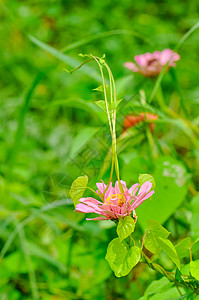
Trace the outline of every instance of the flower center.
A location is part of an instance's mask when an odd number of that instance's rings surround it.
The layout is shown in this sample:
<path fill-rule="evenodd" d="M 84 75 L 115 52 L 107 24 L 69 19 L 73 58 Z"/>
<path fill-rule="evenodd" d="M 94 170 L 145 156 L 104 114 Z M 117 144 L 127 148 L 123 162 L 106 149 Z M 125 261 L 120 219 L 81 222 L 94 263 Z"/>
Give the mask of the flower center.
<path fill-rule="evenodd" d="M 116 203 L 112 203 L 111 200 L 118 200 L 118 201 L 117 205 L 121 207 L 124 203 L 123 198 L 124 197 L 120 194 L 113 194 L 105 200 L 105 204 L 109 204 L 113 205 Z"/>
<path fill-rule="evenodd" d="M 149 66 L 157 62 L 157 59 L 153 58 L 151 59 L 147 62 L 147 66 Z"/>

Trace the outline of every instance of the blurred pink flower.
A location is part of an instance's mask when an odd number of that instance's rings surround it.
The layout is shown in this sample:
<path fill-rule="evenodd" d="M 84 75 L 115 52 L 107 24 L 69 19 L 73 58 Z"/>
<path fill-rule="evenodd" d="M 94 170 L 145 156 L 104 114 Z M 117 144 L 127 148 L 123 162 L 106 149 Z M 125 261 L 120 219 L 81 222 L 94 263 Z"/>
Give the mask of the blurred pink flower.
<path fill-rule="evenodd" d="M 170 49 L 165 49 L 162 51 L 156 51 L 153 53 L 147 53 L 135 56 L 134 58 L 137 65 L 135 63 L 129 62 L 124 63 L 124 66 L 134 72 L 139 73 L 147 77 L 153 77 L 158 75 L 162 70 L 164 65 L 168 63 L 168 67 L 167 70 L 172 67 L 174 67 L 177 65 L 174 63 L 180 59 L 180 55 L 178 53 L 174 52 Z"/>
<path fill-rule="evenodd" d="M 83 198 L 79 199 L 80 203 L 77 204 L 75 211 L 85 213 L 95 213 L 102 216 L 91 219 L 86 220 L 109 220 L 107 219 L 113 220 L 125 217 L 125 216 L 130 215 L 133 211 L 133 217 L 137 220 L 136 214 L 135 213 L 135 209 L 139 206 L 154 193 L 154 190 L 150 191 L 152 187 L 151 182 L 147 181 L 139 187 L 139 183 L 134 184 L 130 189 L 127 189 L 126 182 L 120 180 L 123 190 L 123 196 L 120 190 L 118 180 L 115 184 L 115 188 L 113 187 L 111 182 L 103 197 L 102 195 L 105 190 L 107 186 L 103 183 L 96 183 L 98 190 L 96 191 L 99 195 L 100 198 L 103 202 L 97 200 L 91 197 Z"/>

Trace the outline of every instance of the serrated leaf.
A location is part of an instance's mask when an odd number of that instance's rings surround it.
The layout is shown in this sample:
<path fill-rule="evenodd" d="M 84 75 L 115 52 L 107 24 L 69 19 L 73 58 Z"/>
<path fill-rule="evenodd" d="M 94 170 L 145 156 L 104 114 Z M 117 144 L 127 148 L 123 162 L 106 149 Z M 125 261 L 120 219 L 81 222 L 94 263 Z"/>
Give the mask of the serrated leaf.
<path fill-rule="evenodd" d="M 175 264 L 180 270 L 180 263 L 179 258 L 177 254 L 176 250 L 174 246 L 170 240 L 160 237 L 158 237 L 157 240 L 159 247 L 161 247 L 162 250 L 167 253 L 167 254 L 170 258 Z"/>
<path fill-rule="evenodd" d="M 120 220 L 119 221 L 117 228 L 117 233 L 119 237 L 120 241 L 120 242 L 126 238 L 133 232 L 135 227 L 135 223 L 132 217 L 131 216 L 127 216 L 123 218 L 118 219 Z"/>
<path fill-rule="evenodd" d="M 190 271 L 192 276 L 198 280 L 199 280 L 199 260 L 195 260 L 197 261 L 191 261 L 190 264 Z"/>
<path fill-rule="evenodd" d="M 184 257 L 189 256 L 189 249 L 191 245 L 191 239 L 190 237 L 186 237 L 186 238 L 179 242 L 175 247 L 179 258 L 183 258 Z"/>
<path fill-rule="evenodd" d="M 79 200 L 83 195 L 87 186 L 88 182 L 88 177 L 86 175 L 78 177 L 75 181 L 73 181 L 69 194 L 70 193 L 71 198 L 74 204 L 74 206 L 76 206 Z"/>
<path fill-rule="evenodd" d="M 119 238 L 116 238 L 109 243 L 106 256 L 106 260 L 107 260 L 111 268 L 114 272 L 117 277 L 119 277 L 126 276 L 137 263 L 139 262 L 140 258 L 140 248 L 136 246 L 134 246 L 129 249 L 128 249 L 126 244 L 124 242 L 120 242 Z"/>
<path fill-rule="evenodd" d="M 152 189 L 154 189 L 156 185 L 155 182 L 155 181 L 152 175 L 148 174 L 140 174 L 138 180 L 141 186 L 144 182 L 148 181 L 152 183 Z"/>

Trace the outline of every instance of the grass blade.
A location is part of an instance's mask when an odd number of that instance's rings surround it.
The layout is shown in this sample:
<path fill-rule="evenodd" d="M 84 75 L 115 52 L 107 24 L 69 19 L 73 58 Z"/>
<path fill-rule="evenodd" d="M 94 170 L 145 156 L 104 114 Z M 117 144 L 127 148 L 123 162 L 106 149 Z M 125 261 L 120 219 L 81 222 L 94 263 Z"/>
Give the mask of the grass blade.
<path fill-rule="evenodd" d="M 195 30 L 199 28 L 199 22 L 198 22 L 190 28 L 181 39 L 175 48 L 176 51 L 180 48 L 185 41 Z"/>
<path fill-rule="evenodd" d="M 148 44 L 153 45 L 152 41 L 147 37 L 137 32 L 132 31 L 128 30 L 111 30 L 113 31 L 108 31 L 104 32 L 94 35 L 87 37 L 81 40 L 71 44 L 61 49 L 61 52 L 66 52 L 77 48 L 83 45 L 87 44 L 91 42 L 102 38 L 109 37 L 115 35 L 129 35 L 134 36 L 144 41 Z"/>
<path fill-rule="evenodd" d="M 32 264 L 31 259 L 29 255 L 28 249 L 26 247 L 26 242 L 25 235 L 23 229 L 24 228 L 20 228 L 20 231 L 18 225 L 19 225 L 17 221 L 16 226 L 18 233 L 21 245 L 22 250 L 24 254 L 26 262 L 28 267 L 29 273 L 29 277 L 32 294 L 33 300 L 37 300 L 39 299 L 37 286 L 35 273 Z"/>
<path fill-rule="evenodd" d="M 35 89 L 43 77 L 44 77 L 45 73 L 41 72 L 43 73 L 39 73 L 34 81 L 27 94 L 24 100 L 23 106 L 21 108 L 18 119 L 18 126 L 15 137 L 14 144 L 11 150 L 8 155 L 8 177 L 10 178 L 11 176 L 13 167 L 15 163 L 16 159 L 21 143 L 23 137 L 25 118 L 29 108 L 29 104 L 32 97 Z"/>
<path fill-rule="evenodd" d="M 75 68 L 82 63 L 80 61 L 65 54 L 64 54 L 60 51 L 50 46 L 39 40 L 33 36 L 29 34 L 28 33 L 28 38 L 36 45 L 59 60 L 70 66 L 71 68 Z M 82 73 L 83 73 L 99 82 L 101 82 L 101 77 L 96 70 L 91 67 L 87 65 L 84 66 L 84 67 L 80 69 Z"/>

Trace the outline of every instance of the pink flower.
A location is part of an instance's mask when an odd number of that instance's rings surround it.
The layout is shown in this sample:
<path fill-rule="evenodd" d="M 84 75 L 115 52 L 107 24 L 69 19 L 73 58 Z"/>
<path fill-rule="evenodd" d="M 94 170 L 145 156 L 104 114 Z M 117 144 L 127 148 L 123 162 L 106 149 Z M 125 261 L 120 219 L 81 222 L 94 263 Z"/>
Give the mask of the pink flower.
<path fill-rule="evenodd" d="M 167 72 L 170 67 L 175 67 L 177 63 L 174 63 L 180 59 L 180 55 L 170 49 L 165 49 L 162 51 L 156 51 L 153 53 L 147 53 L 135 56 L 134 58 L 137 64 L 137 66 L 135 63 L 129 62 L 124 63 L 124 66 L 134 72 L 139 73 L 147 77 L 153 77 L 158 75 L 162 70 L 164 65 L 168 64 Z"/>
<path fill-rule="evenodd" d="M 133 216 L 136 220 L 137 218 L 135 213 L 135 209 L 139 206 L 154 193 L 154 190 L 150 191 L 152 187 L 152 182 L 147 181 L 139 187 L 139 183 L 134 184 L 130 189 L 127 189 L 125 182 L 121 180 L 123 191 L 123 196 L 119 187 L 118 180 L 115 184 L 115 187 L 113 187 L 111 182 L 109 186 L 105 193 L 104 192 L 107 186 L 103 183 L 96 183 L 98 190 L 96 191 L 102 201 L 99 201 L 91 197 L 83 198 L 79 199 L 80 203 L 77 204 L 75 211 L 83 213 L 95 213 L 102 216 L 91 219 L 86 220 L 115 220 L 120 218 L 124 218 L 125 216 L 130 215 L 133 211 Z"/>

